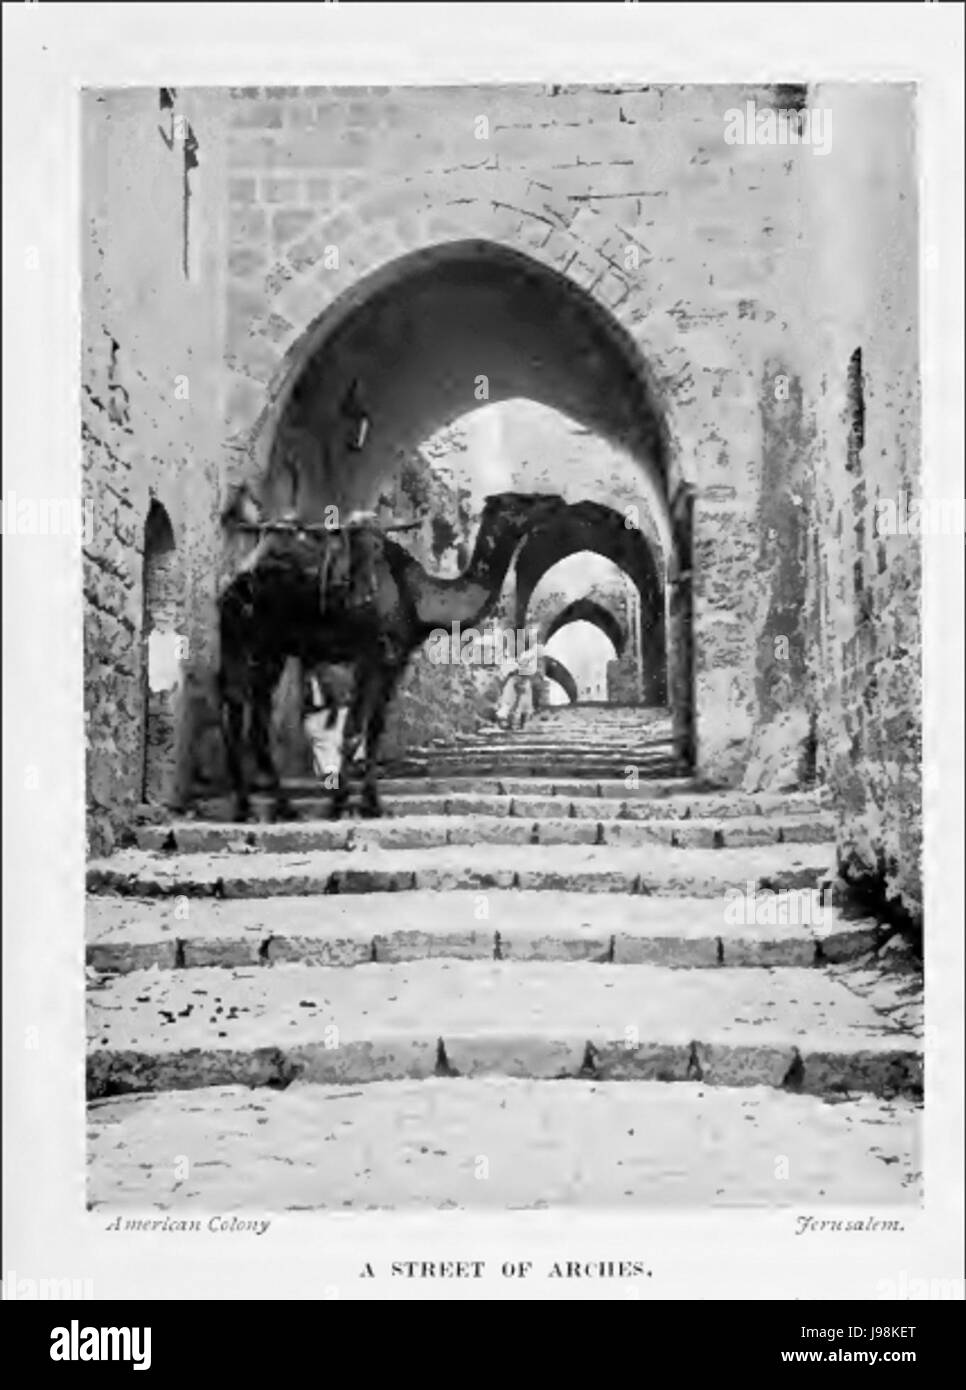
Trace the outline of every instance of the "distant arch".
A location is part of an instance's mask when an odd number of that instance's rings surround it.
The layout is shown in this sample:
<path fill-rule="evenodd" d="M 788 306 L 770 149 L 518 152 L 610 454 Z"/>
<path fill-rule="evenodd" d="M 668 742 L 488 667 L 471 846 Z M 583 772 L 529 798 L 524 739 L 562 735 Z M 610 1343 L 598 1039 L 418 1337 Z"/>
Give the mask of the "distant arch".
<path fill-rule="evenodd" d="M 622 656 L 627 645 L 627 635 L 624 625 L 613 612 L 597 601 L 586 596 L 570 602 L 548 623 L 544 640 L 549 641 L 556 632 L 571 623 L 585 621 L 598 627 L 610 641 L 618 657 Z"/>
<path fill-rule="evenodd" d="M 667 702 L 669 655 L 666 628 L 666 607 L 663 560 L 640 528 L 627 525 L 625 516 L 611 507 L 588 499 L 569 506 L 553 523 L 533 531 L 520 549 L 516 565 L 515 618 L 517 626 L 525 626 L 531 598 L 539 582 L 556 564 L 583 550 L 608 558 L 635 584 L 640 600 L 640 631 L 638 637 L 643 683 L 640 697 L 646 705 L 663 705 Z"/>
<path fill-rule="evenodd" d="M 555 682 L 563 689 L 571 704 L 576 704 L 578 700 L 578 689 L 577 684 L 572 674 L 563 662 L 547 654 L 544 658 L 544 672 L 547 678 Z"/>

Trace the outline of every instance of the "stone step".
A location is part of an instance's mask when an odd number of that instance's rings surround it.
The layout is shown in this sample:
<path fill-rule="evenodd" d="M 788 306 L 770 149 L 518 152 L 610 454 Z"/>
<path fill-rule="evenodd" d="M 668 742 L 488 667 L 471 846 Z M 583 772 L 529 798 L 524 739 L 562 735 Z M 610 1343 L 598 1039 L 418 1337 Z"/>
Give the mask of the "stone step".
<path fill-rule="evenodd" d="M 502 725 L 488 724 L 475 729 L 444 735 L 433 735 L 428 741 L 435 745 L 445 742 L 460 743 L 493 737 L 509 744 L 520 741 L 554 742 L 561 746 L 577 743 L 593 744 L 599 740 L 626 745 L 637 745 L 672 742 L 675 733 L 669 723 L 626 725 L 585 725 L 566 728 L 553 726 L 541 720 L 529 720 L 521 730 L 517 725 L 511 729 Z"/>
<path fill-rule="evenodd" d="M 598 747 L 591 749 L 573 749 L 525 747 L 503 750 L 491 745 L 482 745 L 478 747 L 440 749 L 425 753 L 407 755 L 437 765 L 449 762 L 475 767 L 479 762 L 495 762 L 505 766 L 509 775 L 514 775 L 513 769 L 518 765 L 528 765 L 552 767 L 562 764 L 569 766 L 606 766 L 619 769 L 615 775 L 623 777 L 627 768 L 638 768 L 638 776 L 653 769 L 671 767 L 673 776 L 678 764 L 678 759 L 674 751 L 656 751 L 619 747 Z"/>
<path fill-rule="evenodd" d="M 510 747 L 502 747 L 491 742 L 484 742 L 474 745 L 448 746 L 437 748 L 408 750 L 407 756 L 417 760 L 443 760 L 448 759 L 474 762 L 481 758 L 510 762 L 526 760 L 547 763 L 563 761 L 572 762 L 614 762 L 630 766 L 649 765 L 659 760 L 673 763 L 676 758 L 675 750 L 668 748 L 643 748 L 618 745 L 609 746 L 598 744 L 592 747 L 568 747 L 557 745 L 522 744 Z"/>
<path fill-rule="evenodd" d="M 115 1097 L 88 1105 L 88 1201 L 93 1208 L 130 1209 L 133 1216 L 196 1218 L 205 1230 L 212 1211 L 251 1219 L 255 1214 L 316 1209 L 622 1207 L 666 1208 L 755 1207 L 798 1210 L 819 1207 L 887 1207 L 922 1203 L 921 1111 L 914 1103 L 863 1096 L 836 1104 L 756 1086 L 733 1092 L 702 1086 L 582 1081 L 537 1082 L 489 1077 L 473 1083 L 434 1078 L 353 1088 L 294 1083 L 285 1091 L 228 1087 Z M 174 1171 L 171 1154 L 191 1155 L 190 1172 Z"/>
<path fill-rule="evenodd" d="M 439 778 L 382 778 L 379 786 L 386 806 L 404 811 L 412 798 L 427 802 L 430 814 L 452 798 L 455 806 L 471 806 L 489 814 L 502 814 L 509 798 L 562 797 L 576 803 L 601 798 L 631 803 L 662 803 L 653 813 L 662 816 L 749 815 L 831 808 L 826 790 L 747 794 L 735 789 L 711 788 L 693 779 L 644 780 L 629 786 L 626 778 L 597 780 L 520 778 L 484 779 L 462 776 Z M 316 778 L 285 779 L 285 791 L 294 801 L 321 800 L 325 797 Z M 200 800 L 199 806 L 228 806 L 228 793 Z M 268 793 L 255 790 L 251 800 L 268 804 Z M 605 814 L 616 819 L 622 812 L 610 807 Z M 651 815 L 651 811 L 642 805 L 639 815 Z"/>
<path fill-rule="evenodd" d="M 562 742 L 589 740 L 597 737 L 618 738 L 628 742 L 667 741 L 674 735 L 671 721 L 626 721 L 610 722 L 599 720 L 569 725 L 556 725 L 543 718 L 529 718 L 522 729 L 517 725 L 512 728 L 491 721 L 469 729 L 431 735 L 429 741 L 435 744 L 447 742 L 460 743 L 493 735 L 510 742 L 531 738 L 552 739 Z"/>
<path fill-rule="evenodd" d="M 576 705 L 544 705 L 536 710 L 536 717 L 557 723 L 564 727 L 575 727 L 587 722 L 600 723 L 628 723 L 634 725 L 645 723 L 669 723 L 673 716 L 668 706 L 654 706 L 642 704 L 611 704 L 607 702 L 582 701 Z"/>
<path fill-rule="evenodd" d="M 791 843 L 828 843 L 834 836 L 834 819 L 828 814 L 816 813 L 793 816 L 759 816 L 712 819 L 598 819 L 574 816 L 553 818 L 545 814 L 531 818 L 521 806 L 511 815 L 415 815 L 372 821 L 315 820 L 246 826 L 189 820 L 136 829 L 137 846 L 144 850 L 200 853 L 264 851 L 287 852 L 352 849 L 366 847 L 425 849 L 461 844 L 556 845 L 574 844 L 632 846 L 659 844 L 683 848 L 730 848 Z"/>
<path fill-rule="evenodd" d="M 535 759 L 522 759 L 516 762 L 505 759 L 484 759 L 482 755 L 478 758 L 470 758 L 415 761 L 393 760 L 386 765 L 393 777 L 442 779 L 454 776 L 481 781 L 485 779 L 528 778 L 559 782 L 564 780 L 617 781 L 624 778 L 631 768 L 642 784 L 649 779 L 659 782 L 683 782 L 686 776 L 678 764 L 662 763 L 646 767 L 640 761 L 628 762 L 623 760 L 583 762 L 564 760 L 557 762 Z"/>
<path fill-rule="evenodd" d="M 729 789 L 711 788 L 694 778 L 678 776 L 665 779 L 643 779 L 628 786 L 628 778 L 623 774 L 619 777 L 595 778 L 536 778 L 512 775 L 504 777 L 480 778 L 473 775 L 448 774 L 441 777 L 409 776 L 384 776 L 380 778 L 380 790 L 385 798 L 400 795 L 537 795 L 598 796 L 649 800 L 686 794 L 697 796 L 712 792 L 723 797 L 736 794 Z M 284 781 L 285 790 L 293 798 L 320 797 L 320 784 L 315 778 L 291 778 Z M 810 798 L 814 800 L 815 793 L 795 793 Z M 219 800 L 228 798 L 225 792 Z"/>
<path fill-rule="evenodd" d="M 850 920 L 803 894 L 780 911 L 774 899 L 763 898 L 726 913 L 722 900 L 499 890 L 488 894 L 483 919 L 475 894 L 450 895 L 421 891 L 348 897 L 195 900 L 182 912 L 169 900 L 89 897 L 86 912 L 87 965 L 101 971 L 249 966 L 299 961 L 328 966 L 357 966 L 443 957 L 471 960 L 584 961 L 606 964 L 657 964 L 680 967 L 810 966 L 856 959 L 874 947 L 879 936 L 874 920 Z"/>
<path fill-rule="evenodd" d="M 673 736 L 673 728 L 669 721 L 651 722 L 611 722 L 597 721 L 567 726 L 537 718 L 528 720 L 523 729 L 515 726 L 511 729 L 492 722 L 471 730 L 432 737 L 433 744 L 446 741 L 461 742 L 485 737 L 491 734 L 507 740 L 534 738 L 553 740 L 563 743 L 577 741 L 592 741 L 598 739 L 621 740 L 627 742 L 661 740 L 670 741 Z"/>
<path fill-rule="evenodd" d="M 648 821 L 729 819 L 740 817 L 805 818 L 832 815 L 815 793 L 747 794 L 736 792 L 640 796 L 618 784 L 573 783 L 557 786 L 550 782 L 508 781 L 505 795 L 494 791 L 474 792 L 472 779 L 452 781 L 455 790 L 421 792 L 419 782 L 402 784 L 411 790 L 383 792 L 382 801 L 387 816 L 394 819 L 412 816 L 460 816 L 518 817 L 532 820 L 589 819 Z M 317 783 L 300 787 L 294 796 L 300 820 L 327 820 L 331 799 L 328 793 L 320 794 Z M 228 797 L 202 799 L 195 807 L 196 819 L 222 824 L 232 820 L 233 806 Z M 261 821 L 271 818 L 271 800 L 262 793 L 252 796 L 253 812 Z M 152 815 L 151 824 L 166 824 L 166 815 L 159 810 Z M 572 795 L 567 786 L 577 787 L 580 794 Z"/>
<path fill-rule="evenodd" d="M 473 728 L 452 733 L 435 735 L 434 742 L 449 738 L 457 741 L 477 737 L 493 732 L 510 737 L 529 736 L 555 737 L 563 740 L 596 736 L 620 736 L 632 738 L 670 738 L 673 733 L 673 724 L 669 718 L 608 720 L 599 717 L 578 722 L 564 723 L 539 714 L 528 719 L 522 731 L 516 727 L 511 729 L 490 719 Z"/>
<path fill-rule="evenodd" d="M 137 849 L 124 850 L 87 866 L 87 887 L 92 893 L 117 893 L 143 897 L 171 895 L 257 898 L 332 893 L 363 893 L 384 891 L 521 888 L 715 897 L 734 887 L 744 891 L 749 881 L 782 889 L 816 888 L 834 861 L 834 844 L 769 845 L 750 849 L 668 849 L 658 845 L 622 846 L 477 844 L 425 850 L 358 847 L 354 850 L 289 853 L 252 850 L 246 853 L 163 853 Z"/>
<path fill-rule="evenodd" d="M 673 754 L 654 755 L 634 750 L 625 749 L 582 751 L 523 749 L 503 751 L 493 748 L 482 747 L 478 749 L 450 749 L 417 756 L 419 760 L 440 768 L 450 765 L 471 770 L 481 764 L 497 767 L 512 775 L 517 768 L 553 769 L 559 766 L 577 768 L 579 776 L 583 768 L 607 768 L 611 776 L 626 776 L 628 769 L 635 769 L 638 776 L 650 775 L 651 769 L 670 770 L 671 776 L 678 764 Z"/>
<path fill-rule="evenodd" d="M 550 762 L 566 761 L 575 762 L 602 762 L 627 761 L 633 763 L 657 763 L 675 760 L 675 750 L 666 743 L 644 746 L 622 743 L 610 745 L 595 744 L 570 746 L 557 743 L 537 744 L 523 741 L 513 744 L 498 743 L 490 740 L 472 744 L 459 744 L 449 743 L 439 747 L 414 747 L 407 749 L 405 756 L 414 761 L 430 759 L 436 761 L 490 759 L 517 761 L 528 759 Z"/>
<path fill-rule="evenodd" d="M 590 964 L 423 960 L 350 969 L 286 963 L 249 969 L 138 971 L 106 978 L 88 992 L 88 1098 L 134 1090 L 173 1090 L 212 1085 L 283 1086 L 294 1080 L 351 1083 L 458 1074 L 467 1078 L 489 1074 L 546 1079 L 587 1076 L 601 1080 L 700 1080 L 706 1085 L 787 1087 L 810 1094 L 919 1094 L 922 1077 L 920 1040 L 884 1019 L 871 1002 L 825 971 L 802 969 L 675 970 L 653 965 L 600 967 Z"/>
<path fill-rule="evenodd" d="M 617 702 L 582 700 L 578 703 L 571 705 L 544 706 L 541 712 L 544 717 L 555 719 L 563 723 L 579 723 L 587 719 L 603 719 L 640 721 L 641 719 L 666 720 L 671 719 L 671 712 L 668 706 L 649 705 L 639 702 Z"/>
<path fill-rule="evenodd" d="M 418 753 L 433 754 L 443 751 L 471 751 L 559 753 L 565 755 L 613 753 L 653 755 L 657 750 L 668 756 L 673 756 L 673 746 L 668 738 L 629 741 L 626 737 L 599 737 L 576 740 L 563 740 L 551 735 L 543 737 L 526 734 L 508 736 L 502 732 L 498 735 L 453 737 L 431 741 L 430 745 L 410 750 L 414 755 Z"/>
<path fill-rule="evenodd" d="M 630 769 L 638 778 L 672 779 L 680 773 L 680 769 L 671 761 L 649 764 L 640 759 L 617 758 L 609 762 L 598 758 L 584 760 L 570 759 L 555 760 L 525 756 L 518 758 L 481 755 L 435 757 L 420 761 L 409 761 L 390 764 L 396 775 L 437 777 L 449 774 L 482 777 L 523 776 L 550 779 L 573 779 L 614 780 L 627 777 Z"/>

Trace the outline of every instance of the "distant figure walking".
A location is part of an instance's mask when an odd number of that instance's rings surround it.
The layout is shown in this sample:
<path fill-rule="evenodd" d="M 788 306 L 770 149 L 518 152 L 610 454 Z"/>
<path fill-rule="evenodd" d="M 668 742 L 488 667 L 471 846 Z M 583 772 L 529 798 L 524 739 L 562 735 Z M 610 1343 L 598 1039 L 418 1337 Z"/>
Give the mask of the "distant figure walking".
<path fill-rule="evenodd" d="M 538 643 L 527 647 L 515 661 L 511 662 L 506 676 L 496 714 L 497 723 L 512 730 L 515 720 L 517 729 L 522 730 L 534 711 L 534 688 L 540 675 L 540 660 L 542 652 Z"/>

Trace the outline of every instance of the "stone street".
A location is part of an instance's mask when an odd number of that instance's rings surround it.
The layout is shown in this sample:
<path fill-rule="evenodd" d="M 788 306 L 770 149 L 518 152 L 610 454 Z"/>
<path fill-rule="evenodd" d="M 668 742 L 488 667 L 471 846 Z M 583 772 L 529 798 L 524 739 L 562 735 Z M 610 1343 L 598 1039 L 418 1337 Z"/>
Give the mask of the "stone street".
<path fill-rule="evenodd" d="M 879 956 L 880 925 L 828 906 L 817 923 L 728 923 L 726 890 L 820 888 L 834 857 L 832 823 L 820 792 L 753 796 L 696 789 L 688 776 L 641 778 L 633 796 L 621 780 L 575 780 L 574 765 L 587 749 L 612 772 L 635 763 L 640 710 L 590 706 L 549 712 L 527 732 L 468 739 L 425 752 L 425 775 L 386 782 L 390 820 L 340 823 L 309 819 L 246 828 L 199 818 L 142 827 L 138 845 L 88 867 L 90 1203 L 165 1211 L 428 1206 L 909 1204 L 921 1200 L 922 982 L 901 952 Z M 665 775 L 672 759 L 666 724 L 650 721 L 648 747 Z M 308 817 L 317 808 L 308 782 L 298 802 Z"/>

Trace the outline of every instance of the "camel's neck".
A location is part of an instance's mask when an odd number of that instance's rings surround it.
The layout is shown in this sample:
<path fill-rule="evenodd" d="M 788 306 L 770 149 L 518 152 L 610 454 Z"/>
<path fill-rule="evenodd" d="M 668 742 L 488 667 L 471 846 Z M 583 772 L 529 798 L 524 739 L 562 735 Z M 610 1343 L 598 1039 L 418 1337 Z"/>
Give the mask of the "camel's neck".
<path fill-rule="evenodd" d="M 472 626 L 483 620 L 495 605 L 516 547 L 525 529 L 524 522 L 511 523 L 484 517 L 470 563 L 462 576 L 449 580 L 435 578 L 422 573 L 417 582 L 416 607 L 419 619 L 428 628 L 449 627 L 455 622 L 465 626 Z"/>

